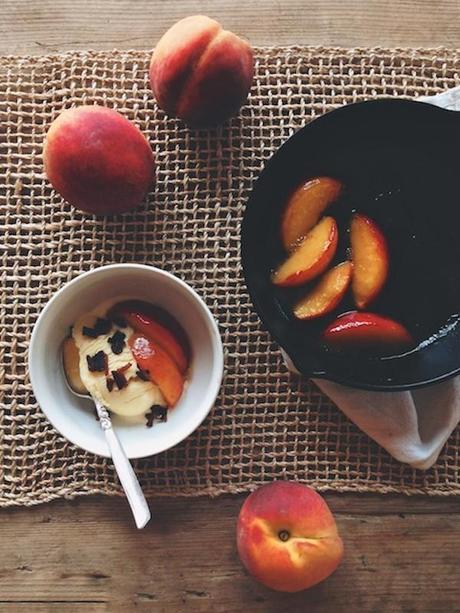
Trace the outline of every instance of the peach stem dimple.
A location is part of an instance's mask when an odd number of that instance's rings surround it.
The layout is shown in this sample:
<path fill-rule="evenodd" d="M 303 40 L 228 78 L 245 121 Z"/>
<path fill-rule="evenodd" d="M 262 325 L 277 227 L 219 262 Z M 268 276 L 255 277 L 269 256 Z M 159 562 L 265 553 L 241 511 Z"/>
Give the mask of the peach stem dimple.
<path fill-rule="evenodd" d="M 290 537 L 290 533 L 286 530 L 280 530 L 278 534 L 278 538 L 279 537 L 281 541 L 286 542 Z"/>

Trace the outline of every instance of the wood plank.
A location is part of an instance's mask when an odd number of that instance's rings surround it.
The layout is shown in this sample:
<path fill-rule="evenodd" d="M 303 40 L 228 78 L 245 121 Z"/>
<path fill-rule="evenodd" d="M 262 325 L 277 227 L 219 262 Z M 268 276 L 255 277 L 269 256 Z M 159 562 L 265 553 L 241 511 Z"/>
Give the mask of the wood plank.
<path fill-rule="evenodd" d="M 346 547 L 346 557 L 341 567 L 328 581 L 304 593 L 292 595 L 274 593 L 253 581 L 240 566 L 235 546 L 235 521 L 244 496 L 192 500 L 160 498 L 151 501 L 154 519 L 144 532 L 134 529 L 125 500 L 99 498 L 64 501 L 29 509 L 9 509 L 2 513 L 0 560 L 0 610 L 9 612 L 29 604 L 32 608 L 48 601 L 60 605 L 63 612 L 85 605 L 91 610 L 190 611 L 221 611 L 229 613 L 245 610 L 265 612 L 286 611 L 411 611 L 452 610 L 459 597 L 458 567 L 460 563 L 460 500 L 348 495 L 328 495 L 327 499 L 336 516 Z"/>
<path fill-rule="evenodd" d="M 32 601 L 14 602 L 4 602 L 0 601 L 1 610 L 10 613 L 90 613 L 102 613 L 110 610 L 108 603 L 88 602 L 79 603 L 77 602 L 39 602 L 33 599 Z"/>
<path fill-rule="evenodd" d="M 443 45 L 455 47 L 460 44 L 460 3 L 456 0 L 330 0 L 208 0 L 176 0 L 172 2 L 153 2 L 149 0 L 107 0 L 96 2 L 92 0 L 29 0 L 25 3 L 14 0 L 3 0 L 0 24 L 0 53 L 33 53 L 38 54 L 76 49 L 151 48 L 166 29 L 178 19 L 190 14 L 203 13 L 220 20 L 227 27 L 245 36 L 254 44 L 297 44 L 363 46 L 379 45 L 430 46 Z"/>

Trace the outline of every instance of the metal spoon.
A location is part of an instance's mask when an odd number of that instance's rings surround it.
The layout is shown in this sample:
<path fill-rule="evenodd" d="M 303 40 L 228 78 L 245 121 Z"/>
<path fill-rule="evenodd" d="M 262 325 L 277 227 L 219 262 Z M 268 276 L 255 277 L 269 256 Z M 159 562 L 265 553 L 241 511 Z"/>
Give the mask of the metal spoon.
<path fill-rule="evenodd" d="M 67 378 L 64 367 L 63 368 L 65 381 L 69 390 L 78 397 L 92 400 L 95 405 L 100 425 L 104 433 L 117 474 L 127 498 L 133 514 L 137 528 L 141 529 L 146 526 L 151 517 L 150 510 L 136 475 L 122 447 L 118 437 L 113 429 L 111 420 L 107 408 L 101 403 L 89 394 L 82 394 L 74 390 L 71 386 Z"/>

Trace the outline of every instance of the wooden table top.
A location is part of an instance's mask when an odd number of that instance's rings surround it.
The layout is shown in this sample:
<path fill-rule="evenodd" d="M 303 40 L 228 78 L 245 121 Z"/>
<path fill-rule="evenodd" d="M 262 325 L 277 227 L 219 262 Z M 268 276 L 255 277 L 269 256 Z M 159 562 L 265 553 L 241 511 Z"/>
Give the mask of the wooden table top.
<path fill-rule="evenodd" d="M 9 509 L 0 511 L 0 612 L 154 611 L 255 612 L 310 612 L 460 611 L 460 499 L 349 495 L 326 495 L 339 524 L 346 551 L 344 562 L 333 576 L 315 588 L 296 595 L 277 594 L 260 586 L 247 575 L 238 561 L 235 544 L 235 521 L 244 496 L 185 499 L 151 499 L 154 521 L 141 533 L 133 527 L 125 500 L 99 497 L 57 502 L 32 508 Z M 317 44 L 347 46 L 460 46 L 460 0 L 210 0 L 190 1 L 134 0 L 3 0 L 0 24 L 0 53 L 39 54 L 75 49 L 150 48 L 170 24 L 187 14 L 204 13 L 221 20 L 226 27 L 249 38 L 253 44 Z"/>

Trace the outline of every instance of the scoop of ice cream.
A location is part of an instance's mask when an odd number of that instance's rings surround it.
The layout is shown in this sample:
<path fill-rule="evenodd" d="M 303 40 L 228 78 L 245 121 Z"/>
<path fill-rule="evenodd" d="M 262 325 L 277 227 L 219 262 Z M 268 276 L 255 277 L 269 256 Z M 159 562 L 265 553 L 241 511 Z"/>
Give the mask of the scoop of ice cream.
<path fill-rule="evenodd" d="M 72 334 L 79 357 L 79 372 L 81 383 L 86 390 L 113 412 L 124 416 L 133 417 L 147 413 L 153 405 L 166 406 L 166 402 L 158 387 L 153 382 L 142 379 L 136 362 L 127 341 L 134 332 L 130 326 L 123 327 L 113 322 L 104 320 L 104 317 L 112 303 L 103 303 L 88 313 L 81 316 L 74 324 Z M 106 323 L 99 326 L 104 332 L 98 334 L 98 322 L 102 318 Z M 66 372 L 72 372 L 66 367 Z"/>

